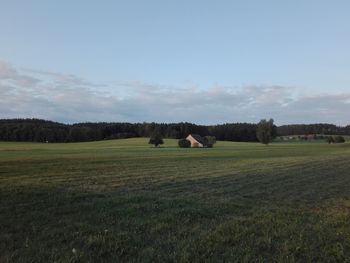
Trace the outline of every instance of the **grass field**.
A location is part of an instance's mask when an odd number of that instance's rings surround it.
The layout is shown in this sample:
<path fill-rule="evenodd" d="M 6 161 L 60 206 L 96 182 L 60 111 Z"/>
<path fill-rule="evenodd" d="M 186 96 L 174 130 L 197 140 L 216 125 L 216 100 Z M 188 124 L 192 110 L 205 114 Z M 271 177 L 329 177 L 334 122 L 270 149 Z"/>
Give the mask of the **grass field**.
<path fill-rule="evenodd" d="M 283 143 L 273 144 L 267 147 L 259 144 L 245 143 L 218 142 L 213 149 L 177 149 L 175 140 L 166 140 L 161 148 L 151 148 L 144 138 L 85 143 L 60 144 L 0 143 L 0 262 L 208 262 L 350 262 L 350 144 L 329 145 L 324 143 L 301 144 Z"/>

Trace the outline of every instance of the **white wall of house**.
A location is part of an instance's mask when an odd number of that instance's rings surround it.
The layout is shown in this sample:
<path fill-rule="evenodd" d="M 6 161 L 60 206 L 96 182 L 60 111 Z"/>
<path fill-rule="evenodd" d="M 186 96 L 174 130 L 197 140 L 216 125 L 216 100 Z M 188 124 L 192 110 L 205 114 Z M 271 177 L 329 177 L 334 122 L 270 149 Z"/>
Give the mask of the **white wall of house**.
<path fill-rule="evenodd" d="M 203 146 L 204 145 L 200 143 L 194 138 L 190 135 L 189 134 L 186 138 L 186 140 L 190 141 L 191 145 L 192 148 L 196 148 L 197 147 L 202 148 Z"/>

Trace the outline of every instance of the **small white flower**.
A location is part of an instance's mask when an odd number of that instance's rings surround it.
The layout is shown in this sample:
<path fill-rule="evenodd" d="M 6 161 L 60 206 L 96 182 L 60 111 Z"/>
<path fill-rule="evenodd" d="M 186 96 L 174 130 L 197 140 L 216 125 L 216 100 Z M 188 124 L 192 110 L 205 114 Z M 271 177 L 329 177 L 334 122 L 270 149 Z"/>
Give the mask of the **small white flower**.
<path fill-rule="evenodd" d="M 72 250 L 73 255 L 74 254 L 76 254 L 76 249 L 74 247 Z"/>

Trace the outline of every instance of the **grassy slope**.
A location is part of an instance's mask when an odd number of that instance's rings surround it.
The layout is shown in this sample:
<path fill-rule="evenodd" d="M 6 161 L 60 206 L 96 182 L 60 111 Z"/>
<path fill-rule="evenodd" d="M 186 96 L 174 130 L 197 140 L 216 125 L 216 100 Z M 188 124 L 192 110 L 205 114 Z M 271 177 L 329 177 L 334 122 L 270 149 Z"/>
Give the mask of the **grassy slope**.
<path fill-rule="evenodd" d="M 220 142 L 212 149 L 178 149 L 175 140 L 167 140 L 162 148 L 156 149 L 148 146 L 145 138 L 85 143 L 59 144 L 0 143 L 0 262 L 113 262 L 117 259 L 124 261 L 160 262 L 171 261 L 183 262 L 230 261 L 249 262 L 254 261 L 279 262 L 310 261 L 343 261 L 350 258 L 350 144 L 337 145 L 319 144 L 275 144 L 267 147 L 260 144 Z"/>

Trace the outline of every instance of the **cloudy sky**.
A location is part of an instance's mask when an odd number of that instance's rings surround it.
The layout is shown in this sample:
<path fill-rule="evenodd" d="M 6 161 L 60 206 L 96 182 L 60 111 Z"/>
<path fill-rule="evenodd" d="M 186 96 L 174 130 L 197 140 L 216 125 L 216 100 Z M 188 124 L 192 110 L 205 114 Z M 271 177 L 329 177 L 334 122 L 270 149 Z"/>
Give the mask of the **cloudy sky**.
<path fill-rule="evenodd" d="M 350 28 L 350 1 L 303 0 L 289 1 L 193 1 L 132 1 L 98 1 L 4 0 L 0 5 L 0 118 L 33 117 L 53 120 L 67 123 L 85 121 L 119 121 L 140 122 L 145 121 L 168 122 L 188 121 L 203 124 L 212 124 L 228 122 L 255 122 L 262 118 L 274 118 L 277 124 L 328 122 L 343 125 L 350 124 Z"/>

